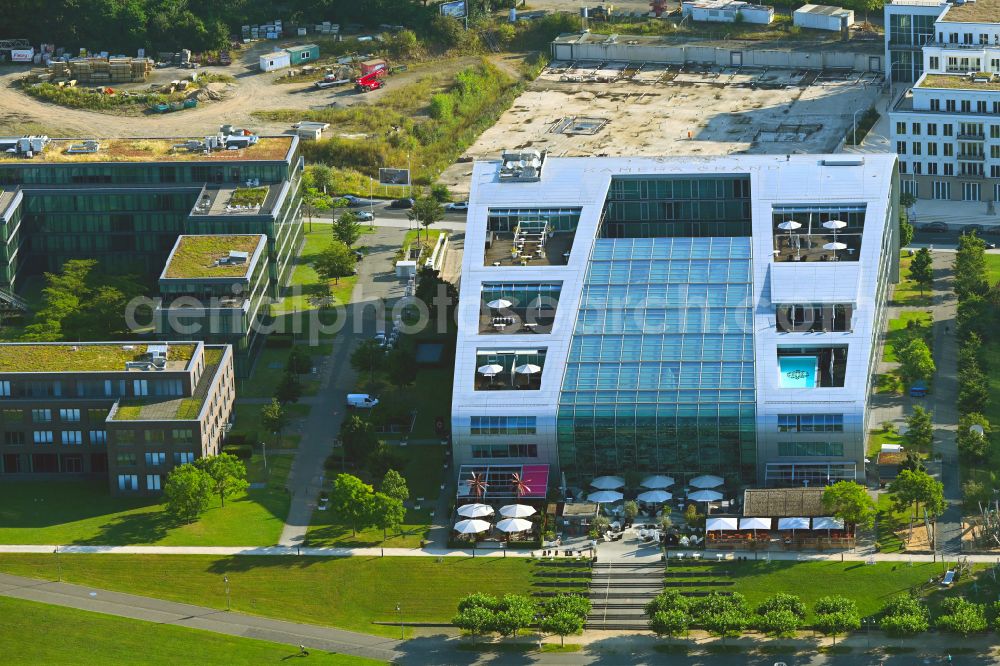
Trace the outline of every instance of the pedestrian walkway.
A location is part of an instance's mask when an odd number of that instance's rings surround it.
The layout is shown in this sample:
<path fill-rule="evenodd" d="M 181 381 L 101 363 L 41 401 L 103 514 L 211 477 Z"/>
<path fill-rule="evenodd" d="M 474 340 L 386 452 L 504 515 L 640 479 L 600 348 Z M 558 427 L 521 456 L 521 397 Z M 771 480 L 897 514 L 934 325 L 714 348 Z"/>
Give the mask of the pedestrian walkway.
<path fill-rule="evenodd" d="M 303 623 L 284 621 L 141 596 L 101 590 L 78 585 L 0 574 L 0 595 L 139 620 L 204 630 L 227 635 L 263 640 L 385 661 L 395 661 L 402 655 L 397 649 L 401 642 L 385 638 Z"/>

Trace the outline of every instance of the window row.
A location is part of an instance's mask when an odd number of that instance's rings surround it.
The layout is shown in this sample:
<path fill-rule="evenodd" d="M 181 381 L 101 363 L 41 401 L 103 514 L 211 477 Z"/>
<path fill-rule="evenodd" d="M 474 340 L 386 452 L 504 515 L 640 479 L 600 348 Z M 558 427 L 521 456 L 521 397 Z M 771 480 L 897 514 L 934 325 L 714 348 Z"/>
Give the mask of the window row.
<path fill-rule="evenodd" d="M 136 466 L 138 458 L 137 453 L 131 452 L 122 452 L 117 454 L 116 459 L 117 466 L 123 467 Z M 145 465 L 150 466 L 161 466 L 166 464 L 166 453 L 162 452 L 148 452 L 144 454 Z M 173 461 L 175 466 L 193 463 L 196 457 L 194 452 L 175 452 L 173 455 Z"/>
<path fill-rule="evenodd" d="M 102 397 L 116 398 L 126 396 L 126 380 L 84 380 L 64 382 L 60 380 L 43 381 L 33 380 L 13 383 L 9 380 L 0 380 L 0 397 L 33 398 L 64 397 L 79 397 L 83 398 Z M 132 380 L 132 396 L 179 396 L 184 395 L 184 382 L 180 379 L 142 380 Z M 73 411 L 77 412 L 75 420 L 79 420 L 79 410 L 59 410 L 69 413 Z"/>
<path fill-rule="evenodd" d="M 560 396 L 560 405 L 595 405 L 599 404 L 618 405 L 645 405 L 654 406 L 660 404 L 683 403 L 688 404 L 755 403 L 755 391 L 750 389 L 744 390 L 720 390 L 706 389 L 704 390 L 674 390 L 638 391 L 611 390 L 605 391 L 578 391 L 564 390 Z"/>
<path fill-rule="evenodd" d="M 736 362 L 753 360 L 753 340 L 751 335 L 741 333 L 726 335 L 630 335 L 626 336 L 606 335 L 578 335 L 573 338 L 569 356 L 569 362 L 636 362 L 647 360 L 659 363 L 665 361 L 725 361 Z"/>
<path fill-rule="evenodd" d="M 117 478 L 119 491 L 133 491 L 142 490 L 139 486 L 139 479 L 138 475 L 130 474 L 120 474 Z M 145 475 L 145 490 L 162 490 L 162 475 L 154 474 Z"/>
<path fill-rule="evenodd" d="M 626 391 L 630 389 L 655 391 L 677 389 L 752 389 L 754 385 L 754 367 L 752 363 L 685 362 L 681 363 L 650 362 L 646 363 L 599 363 L 571 364 L 566 368 L 563 390 L 617 390 Z"/>
<path fill-rule="evenodd" d="M 782 457 L 796 457 L 798 456 L 809 457 L 821 456 L 826 457 L 838 457 L 844 455 L 844 446 L 842 442 L 779 442 L 778 447 L 778 455 Z"/>
<path fill-rule="evenodd" d="M 844 432 L 844 414 L 787 414 L 777 416 L 778 432 Z"/>
<path fill-rule="evenodd" d="M 501 444 L 499 445 L 472 445 L 471 449 L 472 457 L 477 459 L 492 458 L 538 458 L 537 444 Z"/>
<path fill-rule="evenodd" d="M 470 435 L 531 435 L 536 433 L 536 417 L 532 416 L 472 416 L 470 420 Z"/>

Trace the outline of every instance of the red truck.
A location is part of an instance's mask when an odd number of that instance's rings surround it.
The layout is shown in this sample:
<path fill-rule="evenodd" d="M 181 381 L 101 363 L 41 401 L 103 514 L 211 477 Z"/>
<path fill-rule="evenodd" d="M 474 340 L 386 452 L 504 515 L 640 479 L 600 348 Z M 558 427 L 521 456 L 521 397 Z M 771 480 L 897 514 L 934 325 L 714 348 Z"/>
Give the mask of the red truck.
<path fill-rule="evenodd" d="M 382 80 L 387 70 L 383 69 L 376 70 L 355 79 L 355 90 L 358 92 L 367 92 L 376 90 L 385 86 L 385 82 Z"/>

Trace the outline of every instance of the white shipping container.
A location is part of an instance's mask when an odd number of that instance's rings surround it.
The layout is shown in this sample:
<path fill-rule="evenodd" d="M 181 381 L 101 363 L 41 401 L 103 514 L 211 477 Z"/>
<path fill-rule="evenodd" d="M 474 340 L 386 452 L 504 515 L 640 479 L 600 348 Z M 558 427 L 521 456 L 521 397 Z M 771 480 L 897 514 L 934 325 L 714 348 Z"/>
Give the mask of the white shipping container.
<path fill-rule="evenodd" d="M 833 31 L 840 31 L 845 19 L 847 28 L 854 24 L 854 11 L 832 6 L 806 4 L 793 13 L 793 21 L 794 25 L 805 28 Z"/>

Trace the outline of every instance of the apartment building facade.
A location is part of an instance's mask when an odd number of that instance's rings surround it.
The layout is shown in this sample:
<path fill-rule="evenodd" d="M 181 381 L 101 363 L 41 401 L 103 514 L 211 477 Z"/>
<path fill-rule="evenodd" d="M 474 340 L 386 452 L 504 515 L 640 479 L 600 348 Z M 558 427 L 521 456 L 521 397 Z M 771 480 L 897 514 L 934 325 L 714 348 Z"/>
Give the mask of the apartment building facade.
<path fill-rule="evenodd" d="M 107 478 L 111 492 L 117 495 L 154 495 L 160 492 L 169 470 L 200 457 L 220 453 L 236 396 L 232 348 L 227 345 L 206 345 L 200 342 L 173 342 L 147 345 L 128 342 L 96 342 L 92 343 L 8 343 L 0 345 L 0 479 L 89 476 Z"/>
<path fill-rule="evenodd" d="M 973 2 L 940 5 L 931 35 L 924 35 L 919 49 L 920 69 L 912 88 L 894 100 L 889 113 L 891 143 L 899 157 L 902 191 L 923 199 L 985 202 L 988 207 L 1000 200 L 1000 0 L 977 0 Z M 891 6 L 897 13 L 913 6 L 894 3 L 885 6 L 888 19 Z"/>

